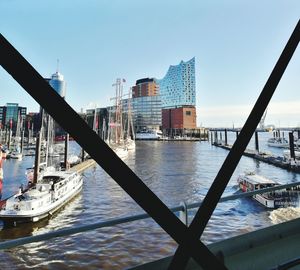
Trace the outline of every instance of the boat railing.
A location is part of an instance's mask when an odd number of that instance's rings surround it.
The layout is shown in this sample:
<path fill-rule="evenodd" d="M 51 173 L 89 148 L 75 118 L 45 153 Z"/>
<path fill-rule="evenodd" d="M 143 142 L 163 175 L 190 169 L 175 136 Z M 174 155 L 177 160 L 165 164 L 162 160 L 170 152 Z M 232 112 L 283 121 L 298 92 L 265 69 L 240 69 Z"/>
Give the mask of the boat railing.
<path fill-rule="evenodd" d="M 0 243 L 0 250 L 12 248 L 30 243 L 43 241 L 52 239 L 58 237 L 62 237 L 75 234 L 97 229 L 113 226 L 126 223 L 145 219 L 151 217 L 146 213 L 143 213 L 135 215 L 109 219 L 108 220 L 85 225 L 75 226 L 71 228 L 57 230 L 38 235 L 19 238 L 12 240 L 8 240 Z M 265 193 L 283 189 L 296 187 L 300 185 L 300 182 L 295 182 L 293 183 L 285 184 L 257 190 L 247 192 L 243 192 L 222 197 L 221 196 L 220 203 L 224 202 L 239 199 L 253 196 L 253 195 Z M 182 202 L 177 206 L 169 208 L 173 213 L 178 213 L 180 219 L 187 227 L 188 225 L 189 210 L 197 208 L 202 204 L 202 201 L 189 204 Z"/>

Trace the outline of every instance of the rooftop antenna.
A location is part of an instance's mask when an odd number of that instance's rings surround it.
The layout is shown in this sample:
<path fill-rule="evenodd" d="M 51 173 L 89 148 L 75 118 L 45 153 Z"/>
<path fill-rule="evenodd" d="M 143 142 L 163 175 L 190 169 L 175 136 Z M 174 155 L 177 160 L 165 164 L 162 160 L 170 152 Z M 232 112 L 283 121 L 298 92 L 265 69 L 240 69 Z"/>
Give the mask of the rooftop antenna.
<path fill-rule="evenodd" d="M 56 73 L 60 72 L 59 71 L 59 59 L 57 59 L 57 66 Z"/>

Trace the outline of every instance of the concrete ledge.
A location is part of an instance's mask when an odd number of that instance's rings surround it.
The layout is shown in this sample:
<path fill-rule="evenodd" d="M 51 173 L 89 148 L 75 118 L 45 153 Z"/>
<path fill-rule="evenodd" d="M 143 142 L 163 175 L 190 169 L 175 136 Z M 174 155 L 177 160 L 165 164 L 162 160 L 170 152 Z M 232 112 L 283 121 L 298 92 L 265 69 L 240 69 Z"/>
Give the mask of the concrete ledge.
<path fill-rule="evenodd" d="M 269 270 L 296 258 L 300 257 L 300 218 L 287 222 L 275 225 L 249 233 L 234 237 L 208 245 L 208 247 L 215 255 L 223 260 L 228 269 L 233 270 Z M 167 269 L 172 257 L 168 257 L 162 259 L 132 268 L 130 270 Z M 185 270 L 203 269 L 191 259 L 188 264 Z M 300 269 L 300 265 L 299 267 L 295 267 L 292 269 Z"/>

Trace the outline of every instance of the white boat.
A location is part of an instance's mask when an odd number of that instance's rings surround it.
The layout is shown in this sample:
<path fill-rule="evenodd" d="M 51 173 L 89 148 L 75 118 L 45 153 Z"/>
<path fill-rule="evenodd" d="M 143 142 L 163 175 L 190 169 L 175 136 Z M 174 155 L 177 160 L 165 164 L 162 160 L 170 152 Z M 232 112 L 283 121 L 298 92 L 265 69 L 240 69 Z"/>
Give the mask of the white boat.
<path fill-rule="evenodd" d="M 267 146 L 282 148 L 289 148 L 289 141 L 288 143 L 287 139 L 280 137 L 276 137 L 278 138 L 272 138 L 268 139 L 267 144 L 269 145 Z"/>
<path fill-rule="evenodd" d="M 147 130 L 143 130 L 136 132 L 135 137 L 136 140 L 158 140 L 162 138 L 162 132 L 159 130 L 149 129 L 145 129 Z"/>
<path fill-rule="evenodd" d="M 74 154 L 72 154 L 68 156 L 67 160 L 68 164 L 72 167 L 73 166 L 80 163 L 81 162 L 81 158 L 78 156 Z"/>
<path fill-rule="evenodd" d="M 290 159 L 290 150 L 283 150 L 283 155 L 286 159 Z M 300 159 L 300 151 L 298 150 L 294 150 L 295 154 L 295 158 L 298 159 Z"/>
<path fill-rule="evenodd" d="M 300 139 L 298 139 L 294 141 L 295 148 L 296 148 L 300 149 Z"/>
<path fill-rule="evenodd" d="M 22 160 L 23 154 L 20 152 L 16 150 L 13 150 L 9 155 L 10 158 L 13 159 Z"/>
<path fill-rule="evenodd" d="M 128 149 L 126 147 L 118 146 L 110 146 L 113 150 L 119 157 L 119 158 L 124 159 L 128 156 Z"/>
<path fill-rule="evenodd" d="M 128 150 L 135 150 L 136 146 L 135 141 L 136 140 L 128 139 L 125 141 L 125 145 Z"/>
<path fill-rule="evenodd" d="M 268 208 L 276 208 L 294 206 L 298 206 L 299 204 L 300 187 L 296 187 L 288 190 L 287 189 L 277 190 L 275 191 L 258 194 L 252 196 L 253 198 L 264 206 Z M 239 176 L 237 181 L 240 189 L 244 192 L 254 191 L 265 188 L 274 187 L 280 185 L 279 183 L 267 178 L 263 176 L 258 175 L 252 172 L 248 172 Z"/>
<path fill-rule="evenodd" d="M 16 225 L 17 223 L 30 222 L 36 222 L 42 219 L 50 216 L 76 195 L 80 192 L 83 183 L 81 175 L 73 171 L 56 171 L 43 176 L 41 180 L 35 185 L 22 192 L 21 192 L 6 200 L 5 204 L 0 211 L 0 219 L 3 220 L 4 224 L 9 224 Z"/>

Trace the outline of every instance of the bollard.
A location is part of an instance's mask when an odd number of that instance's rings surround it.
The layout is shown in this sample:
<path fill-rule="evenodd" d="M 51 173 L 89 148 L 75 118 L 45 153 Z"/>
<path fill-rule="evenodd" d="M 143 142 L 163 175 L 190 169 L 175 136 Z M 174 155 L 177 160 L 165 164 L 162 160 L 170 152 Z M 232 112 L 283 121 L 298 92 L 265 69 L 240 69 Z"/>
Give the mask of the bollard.
<path fill-rule="evenodd" d="M 259 152 L 259 144 L 258 137 L 258 133 L 259 132 L 255 131 L 255 148 L 257 152 L 258 154 Z"/>
<path fill-rule="evenodd" d="M 64 158 L 64 162 L 65 170 L 68 170 L 69 168 L 68 162 L 67 159 L 68 161 L 69 142 L 69 135 L 68 132 L 65 136 L 65 147 Z"/>
<path fill-rule="evenodd" d="M 21 133 L 21 153 L 23 153 L 24 139 L 24 128 Z"/>
<path fill-rule="evenodd" d="M 13 131 L 9 130 L 8 137 L 8 139 L 7 148 L 10 149 L 11 144 L 12 132 Z"/>
<path fill-rule="evenodd" d="M 289 135 L 290 152 L 290 155 L 291 159 L 295 160 L 295 154 L 294 145 L 294 141 L 293 132 L 290 132 Z"/>
<path fill-rule="evenodd" d="M 81 150 L 81 157 L 82 163 L 85 159 L 85 152 L 83 148 Z"/>
<path fill-rule="evenodd" d="M 180 206 L 182 207 L 182 210 L 179 211 L 179 218 L 181 221 L 182 222 L 187 226 L 188 226 L 188 213 L 187 206 L 185 202 L 180 202 Z"/>

